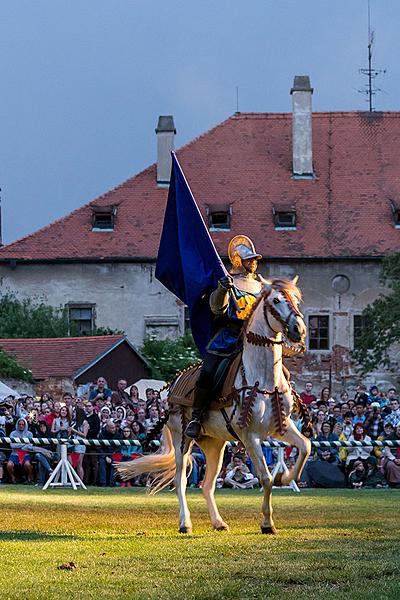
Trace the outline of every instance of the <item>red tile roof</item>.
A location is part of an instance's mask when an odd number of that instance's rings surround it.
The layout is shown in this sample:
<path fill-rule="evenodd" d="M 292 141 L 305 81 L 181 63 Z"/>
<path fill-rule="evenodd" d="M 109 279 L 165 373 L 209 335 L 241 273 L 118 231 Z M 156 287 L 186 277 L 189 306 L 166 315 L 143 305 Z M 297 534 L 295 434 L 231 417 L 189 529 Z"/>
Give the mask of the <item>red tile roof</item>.
<path fill-rule="evenodd" d="M 17 358 L 18 362 L 32 371 L 33 378 L 37 380 L 53 377 L 71 377 L 74 373 L 97 359 L 120 342 L 127 339 L 122 335 L 108 336 L 89 336 L 61 338 L 5 339 L 0 339 L 0 347 Z"/>
<path fill-rule="evenodd" d="M 207 204 L 231 203 L 233 208 L 231 231 L 213 233 L 212 236 L 221 255 L 225 256 L 228 241 L 234 234 L 245 233 L 253 239 L 259 252 L 268 257 L 373 257 L 385 255 L 399 248 L 400 232 L 394 228 L 390 199 L 400 202 L 400 113 L 313 113 L 313 154 L 316 177 L 312 180 L 295 180 L 291 178 L 292 145 L 291 140 L 291 114 L 242 113 L 234 115 L 179 150 L 177 154 L 204 218 Z M 156 257 L 168 190 L 156 186 L 156 165 L 152 166 L 99 198 L 44 228 L 0 249 L 0 260 L 40 260 L 79 259 L 105 260 L 126 258 L 136 260 Z M 114 232 L 91 232 L 92 205 L 118 205 Z M 279 205 L 295 205 L 297 214 L 297 229 L 290 231 L 279 231 L 274 228 L 272 207 Z"/>

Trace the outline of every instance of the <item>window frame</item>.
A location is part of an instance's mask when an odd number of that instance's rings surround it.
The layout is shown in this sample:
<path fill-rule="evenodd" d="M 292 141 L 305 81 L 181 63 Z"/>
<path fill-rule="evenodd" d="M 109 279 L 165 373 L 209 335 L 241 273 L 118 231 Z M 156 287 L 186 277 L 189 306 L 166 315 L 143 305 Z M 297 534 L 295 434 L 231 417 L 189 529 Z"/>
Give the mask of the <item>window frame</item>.
<path fill-rule="evenodd" d="M 360 318 L 362 319 L 363 317 L 361 312 L 357 313 L 352 313 L 351 318 L 351 322 L 352 334 L 351 338 L 352 342 L 352 348 L 353 350 L 357 349 L 356 340 L 356 334 L 355 336 L 356 329 L 355 322 L 356 318 Z M 368 326 L 365 320 L 363 325 L 361 325 L 361 330 L 364 328 L 368 327 Z"/>
<path fill-rule="evenodd" d="M 297 226 L 297 215 L 296 210 L 294 206 L 285 206 L 273 206 L 273 219 L 275 230 L 296 230 Z M 281 216 L 291 217 L 292 223 L 280 221 Z"/>
<path fill-rule="evenodd" d="M 71 335 L 71 323 L 74 322 L 78 324 L 78 332 L 77 334 L 79 337 L 89 332 L 93 332 L 96 327 L 96 314 L 95 309 L 96 305 L 93 303 L 85 303 L 71 302 L 66 305 L 68 312 L 68 317 L 69 335 Z M 71 318 L 71 310 L 91 310 L 91 326 L 90 330 L 82 330 L 79 326 L 79 322 L 87 322 L 87 319 L 75 319 Z"/>
<path fill-rule="evenodd" d="M 225 204 L 220 204 L 210 205 L 212 204 L 206 206 L 206 210 L 208 226 L 209 231 L 216 231 L 214 232 L 223 231 L 230 231 L 232 224 L 232 206 Z M 213 221 L 213 216 L 216 216 L 219 215 L 226 217 L 226 222 L 220 226 L 216 225 Z"/>
<path fill-rule="evenodd" d="M 306 316 L 307 318 L 307 333 L 308 331 L 307 340 L 307 347 L 309 351 L 313 352 L 326 353 L 331 351 L 332 337 L 332 333 L 331 329 L 332 325 L 332 321 L 330 313 L 317 311 L 309 311 Z M 310 319 L 314 317 L 321 318 L 328 318 L 327 328 L 327 348 L 312 348 L 310 345 L 311 338 L 310 333 L 311 328 L 310 325 Z M 317 328 L 320 329 L 320 327 Z"/>
<path fill-rule="evenodd" d="M 102 207 L 92 207 L 92 231 L 97 232 L 111 232 L 115 230 L 116 214 L 116 206 L 104 206 Z M 101 224 L 102 222 L 100 217 L 106 217 L 106 216 L 110 218 L 104 218 L 103 221 L 104 225 Z"/>

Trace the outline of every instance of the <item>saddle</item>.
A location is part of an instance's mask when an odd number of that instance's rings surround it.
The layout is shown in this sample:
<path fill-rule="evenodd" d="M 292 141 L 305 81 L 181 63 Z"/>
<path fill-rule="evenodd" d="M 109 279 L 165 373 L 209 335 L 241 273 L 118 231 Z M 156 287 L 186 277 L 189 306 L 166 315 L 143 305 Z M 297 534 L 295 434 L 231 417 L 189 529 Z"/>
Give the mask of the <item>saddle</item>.
<path fill-rule="evenodd" d="M 240 352 L 232 361 L 228 359 L 222 362 L 216 373 L 214 385 L 211 394 L 213 398 L 210 405 L 210 410 L 219 410 L 222 408 L 231 406 L 233 402 L 233 398 L 232 389 L 234 385 L 235 379 L 241 363 L 242 356 Z M 189 407 L 193 407 L 194 391 L 195 385 L 197 381 L 201 367 L 201 363 L 189 368 L 180 375 L 173 383 L 170 388 L 168 399 L 169 403 Z"/>

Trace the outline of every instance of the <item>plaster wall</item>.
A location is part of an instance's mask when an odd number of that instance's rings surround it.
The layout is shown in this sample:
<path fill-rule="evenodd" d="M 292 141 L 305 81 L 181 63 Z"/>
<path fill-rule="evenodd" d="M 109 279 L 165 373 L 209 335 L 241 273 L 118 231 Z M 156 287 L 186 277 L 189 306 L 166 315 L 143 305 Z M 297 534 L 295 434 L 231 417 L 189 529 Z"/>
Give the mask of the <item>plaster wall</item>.
<path fill-rule="evenodd" d="M 55 306 L 63 306 L 68 303 L 95 303 L 96 326 L 106 326 L 116 329 L 123 329 L 134 344 L 140 346 L 146 334 L 153 334 L 159 337 L 175 337 L 184 333 L 184 306 L 154 278 L 154 263 L 138 264 L 123 263 L 103 264 L 41 264 L 19 265 L 14 269 L 0 265 L 0 293 L 10 289 L 21 297 L 37 297 Z M 379 283 L 380 261 L 341 261 L 297 262 L 281 260 L 281 262 L 261 263 L 259 270 L 264 277 L 292 277 L 299 274 L 299 284 L 304 296 L 302 308 L 307 324 L 309 315 L 328 315 L 330 330 L 330 351 L 309 350 L 302 358 L 289 361 L 294 379 L 301 389 L 308 378 L 322 385 L 329 385 L 338 390 L 344 387 L 355 387 L 359 379 L 351 362 L 350 351 L 353 347 L 353 316 L 358 314 L 384 290 Z M 397 383 L 397 377 L 389 372 L 379 371 L 366 378 L 366 383 L 378 383 L 384 388 Z M 337 275 L 345 275 L 349 281 L 349 290 L 339 293 L 333 289 L 332 282 Z M 394 363 L 399 362 L 399 356 L 394 355 Z"/>
<path fill-rule="evenodd" d="M 95 305 L 95 323 L 97 327 L 107 327 L 124 330 L 130 341 L 136 345 L 140 345 L 145 335 L 154 333 L 162 337 L 175 337 L 183 334 L 184 320 L 184 307 L 154 277 L 154 264 L 111 263 L 105 264 L 19 264 L 13 269 L 7 266 L 0 265 L 0 293 L 11 291 L 16 293 L 19 298 L 32 298 L 39 299 L 56 307 L 64 307 L 67 303 Z"/>

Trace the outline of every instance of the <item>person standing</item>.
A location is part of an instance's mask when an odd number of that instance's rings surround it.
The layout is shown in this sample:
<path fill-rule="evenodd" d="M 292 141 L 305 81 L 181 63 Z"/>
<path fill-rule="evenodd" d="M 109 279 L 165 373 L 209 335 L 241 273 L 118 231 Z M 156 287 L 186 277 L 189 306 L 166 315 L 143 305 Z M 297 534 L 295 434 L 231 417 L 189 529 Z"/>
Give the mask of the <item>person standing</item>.
<path fill-rule="evenodd" d="M 86 485 L 97 485 L 98 467 L 98 457 L 95 452 L 95 448 L 91 449 L 88 449 L 84 456 L 83 462 L 83 466 L 85 481 Z M 94 404 L 89 401 L 85 408 L 86 420 L 89 426 L 87 430 L 87 439 L 95 439 L 98 437 L 100 430 L 100 418 L 94 410 Z"/>

